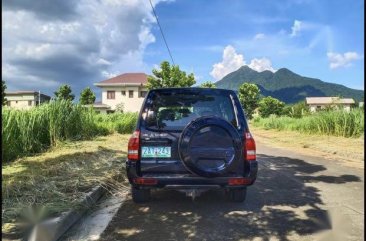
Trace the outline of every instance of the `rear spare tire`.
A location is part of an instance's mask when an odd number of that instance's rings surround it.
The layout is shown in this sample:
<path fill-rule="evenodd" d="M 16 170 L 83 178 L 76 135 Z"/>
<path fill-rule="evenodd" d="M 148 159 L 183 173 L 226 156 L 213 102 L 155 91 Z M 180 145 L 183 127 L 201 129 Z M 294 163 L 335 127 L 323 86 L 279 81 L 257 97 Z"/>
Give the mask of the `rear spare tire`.
<path fill-rule="evenodd" d="M 179 152 L 180 158 L 187 169 L 193 173 L 205 177 L 217 177 L 228 173 L 228 171 L 240 162 L 242 158 L 242 143 L 240 135 L 234 126 L 224 119 L 214 116 L 205 116 L 196 119 L 188 124 L 183 131 L 179 140 Z"/>

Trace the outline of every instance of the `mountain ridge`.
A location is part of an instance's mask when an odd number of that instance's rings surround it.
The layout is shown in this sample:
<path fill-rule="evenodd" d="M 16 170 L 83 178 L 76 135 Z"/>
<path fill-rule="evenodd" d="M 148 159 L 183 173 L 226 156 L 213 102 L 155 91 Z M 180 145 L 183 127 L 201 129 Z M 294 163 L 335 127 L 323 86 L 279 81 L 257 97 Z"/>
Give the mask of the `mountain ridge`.
<path fill-rule="evenodd" d="M 312 78 L 299 75 L 286 68 L 280 68 L 275 73 L 267 70 L 260 72 L 254 70 L 247 66 L 241 66 L 239 69 L 228 74 L 214 84 L 219 88 L 224 88 L 238 91 L 240 85 L 246 82 L 257 84 L 263 96 L 271 96 L 280 100 L 286 103 L 295 103 L 299 101 L 305 100 L 306 97 L 341 96 L 345 98 L 352 98 L 356 101 L 363 101 L 364 97 L 364 91 L 360 90 L 352 89 L 343 85 L 326 82 L 316 78 Z"/>

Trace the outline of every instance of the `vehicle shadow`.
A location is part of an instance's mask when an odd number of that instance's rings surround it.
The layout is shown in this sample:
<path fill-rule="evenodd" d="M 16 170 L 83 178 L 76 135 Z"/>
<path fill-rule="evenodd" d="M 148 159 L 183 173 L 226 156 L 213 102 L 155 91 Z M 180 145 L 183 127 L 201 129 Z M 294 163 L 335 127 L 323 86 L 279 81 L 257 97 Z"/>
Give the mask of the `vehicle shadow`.
<path fill-rule="evenodd" d="M 327 211 L 321 208 L 323 203 L 318 189 L 306 183 L 321 182 L 342 184 L 348 182 L 357 182 L 361 181 L 359 177 L 352 175 L 333 176 L 317 175 L 317 172 L 326 170 L 325 166 L 312 164 L 299 159 L 262 155 L 258 155 L 259 165 L 258 179 L 254 185 L 248 188 L 247 199 L 244 203 L 232 203 L 227 200 L 224 191 L 213 191 L 207 192 L 193 201 L 182 193 L 175 191 L 160 190 L 152 193 L 152 201 L 145 204 L 134 204 L 129 196 L 102 235 L 101 240 L 241 240 L 245 239 L 252 240 L 256 238 L 260 240 L 290 240 L 289 235 L 308 235 L 331 228 L 331 223 Z"/>

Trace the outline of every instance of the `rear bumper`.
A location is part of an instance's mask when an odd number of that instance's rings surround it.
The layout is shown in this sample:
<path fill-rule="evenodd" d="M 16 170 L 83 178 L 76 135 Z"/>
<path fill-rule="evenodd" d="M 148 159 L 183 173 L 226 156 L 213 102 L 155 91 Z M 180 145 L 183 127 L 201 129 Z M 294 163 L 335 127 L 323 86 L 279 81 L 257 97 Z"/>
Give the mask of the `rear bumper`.
<path fill-rule="evenodd" d="M 135 187 L 142 188 L 168 188 L 179 189 L 200 188 L 204 189 L 223 188 L 240 188 L 252 185 L 255 181 L 257 176 L 258 166 L 257 161 L 250 161 L 247 166 L 246 170 L 243 176 L 231 176 L 208 178 L 191 175 L 181 174 L 149 174 L 141 175 L 138 170 L 139 170 L 139 163 L 137 162 L 126 160 L 126 170 L 128 179 L 131 185 Z M 229 185 L 229 181 L 235 179 L 239 180 L 239 183 Z M 144 179 L 146 181 L 144 184 Z"/>

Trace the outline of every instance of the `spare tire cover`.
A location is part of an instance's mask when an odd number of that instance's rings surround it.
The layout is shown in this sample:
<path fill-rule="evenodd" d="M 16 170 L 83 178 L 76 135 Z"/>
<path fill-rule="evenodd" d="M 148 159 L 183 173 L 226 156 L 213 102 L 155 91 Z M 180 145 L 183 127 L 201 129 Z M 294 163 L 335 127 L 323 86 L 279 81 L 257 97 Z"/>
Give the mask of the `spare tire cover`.
<path fill-rule="evenodd" d="M 193 173 L 205 177 L 216 177 L 227 173 L 231 166 L 241 160 L 242 152 L 242 142 L 239 134 L 235 127 L 225 120 L 215 116 L 205 116 L 196 119 L 187 125 L 180 136 L 178 149 L 181 160 L 186 168 Z"/>

